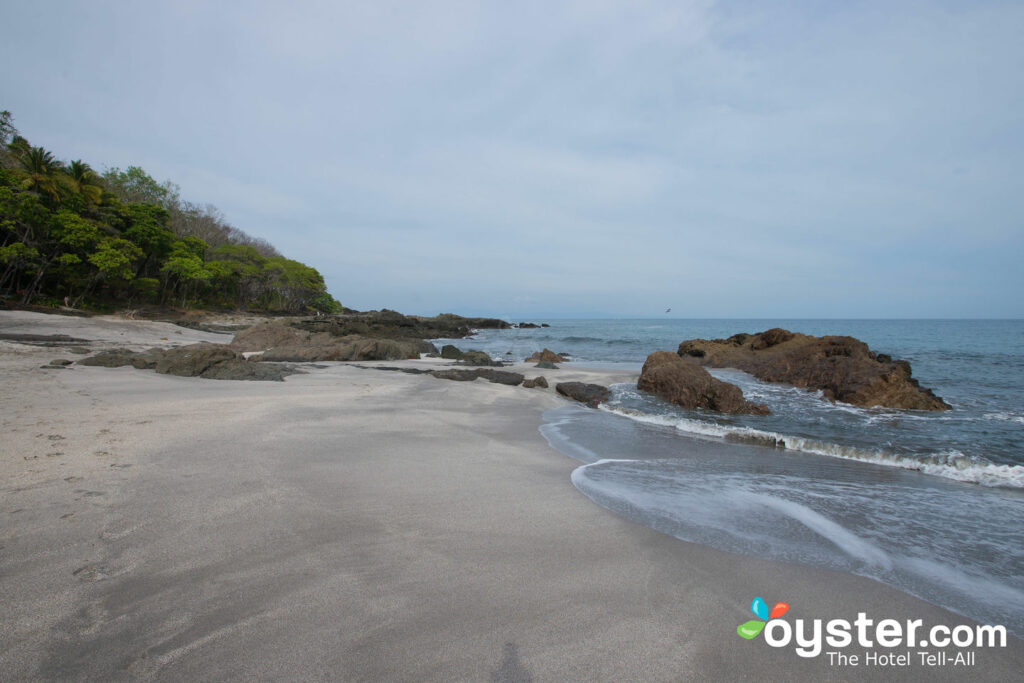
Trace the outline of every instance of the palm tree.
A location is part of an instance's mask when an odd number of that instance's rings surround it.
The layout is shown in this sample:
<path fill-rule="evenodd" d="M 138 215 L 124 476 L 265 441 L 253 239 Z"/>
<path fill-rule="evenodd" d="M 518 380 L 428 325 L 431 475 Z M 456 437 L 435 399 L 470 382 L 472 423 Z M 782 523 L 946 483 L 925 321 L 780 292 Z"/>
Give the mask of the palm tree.
<path fill-rule="evenodd" d="M 51 196 L 55 200 L 59 200 L 61 193 L 61 183 L 57 174 L 63 167 L 62 163 L 42 146 L 26 148 L 19 157 L 19 162 L 27 176 L 22 184 L 24 188 Z"/>
<path fill-rule="evenodd" d="M 79 159 L 71 161 L 63 170 L 67 176 L 69 184 L 74 191 L 82 195 L 89 203 L 98 204 L 102 195 L 102 181 L 89 165 Z"/>

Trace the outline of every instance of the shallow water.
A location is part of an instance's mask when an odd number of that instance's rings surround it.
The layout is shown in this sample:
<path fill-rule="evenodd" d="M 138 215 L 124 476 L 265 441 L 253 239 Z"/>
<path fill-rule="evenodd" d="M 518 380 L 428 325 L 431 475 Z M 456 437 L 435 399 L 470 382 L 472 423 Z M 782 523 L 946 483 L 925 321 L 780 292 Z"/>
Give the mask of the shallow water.
<path fill-rule="evenodd" d="M 911 361 L 915 377 L 951 404 L 954 410 L 940 413 L 861 408 L 825 401 L 819 394 L 787 386 L 766 384 L 735 370 L 712 370 L 716 376 L 739 385 L 749 399 L 769 405 L 772 416 L 733 416 L 681 409 L 626 385 L 613 385 L 611 400 L 598 411 L 571 406 L 548 412 L 542 431 L 552 446 L 585 463 L 573 473 L 573 483 L 593 500 L 632 519 L 679 538 L 734 552 L 865 575 L 977 620 L 1004 625 L 1019 636 L 1024 634 L 1024 321 L 772 320 L 664 320 L 551 320 L 551 328 L 480 331 L 474 338 L 452 342 L 463 349 L 483 349 L 493 356 L 519 360 L 544 347 L 571 354 L 579 364 L 638 371 L 649 352 L 676 349 L 685 338 L 717 338 L 778 327 L 815 335 L 836 334 L 856 336 L 876 351 Z"/>

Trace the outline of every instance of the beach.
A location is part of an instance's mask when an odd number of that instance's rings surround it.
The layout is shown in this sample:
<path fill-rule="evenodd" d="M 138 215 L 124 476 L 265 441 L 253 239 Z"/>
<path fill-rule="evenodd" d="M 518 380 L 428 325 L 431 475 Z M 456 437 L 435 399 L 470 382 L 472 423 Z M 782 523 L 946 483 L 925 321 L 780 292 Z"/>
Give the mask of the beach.
<path fill-rule="evenodd" d="M 544 411 L 568 404 L 553 391 L 375 370 L 372 366 L 437 367 L 439 360 L 313 364 L 282 382 L 222 381 L 177 377 L 128 368 L 41 369 L 53 359 L 78 359 L 72 344 L 43 346 L 0 340 L 3 520 L 0 524 L 0 679 L 319 680 L 770 680 L 782 678 L 851 679 L 1011 680 L 1024 668 L 1024 642 L 1009 635 L 1006 648 L 980 648 L 971 668 L 919 664 L 841 666 L 736 636 L 755 596 L 790 603 L 793 618 L 826 620 L 865 612 L 875 618 L 920 619 L 926 624 L 971 624 L 967 619 L 866 578 L 737 555 L 682 541 L 626 520 L 595 504 L 573 486 L 570 475 L 581 464 L 551 448 L 538 430 Z M 0 333 L 54 335 L 90 340 L 89 349 L 230 341 L 230 336 L 114 317 L 80 318 L 0 311 Z M 637 377 L 621 371 L 563 367 L 552 372 L 520 364 L 509 369 L 554 381 L 627 382 Z"/>

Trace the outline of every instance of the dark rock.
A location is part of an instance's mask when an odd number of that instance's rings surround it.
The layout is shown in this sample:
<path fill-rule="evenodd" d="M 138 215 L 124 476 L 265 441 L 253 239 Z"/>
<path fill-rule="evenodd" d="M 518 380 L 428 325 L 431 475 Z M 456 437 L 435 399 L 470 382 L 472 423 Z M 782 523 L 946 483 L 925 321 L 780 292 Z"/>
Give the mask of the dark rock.
<path fill-rule="evenodd" d="M 649 355 L 643 367 L 637 386 L 639 390 L 657 395 L 663 399 L 687 409 L 704 409 L 733 414 L 768 415 L 769 411 L 765 405 L 752 403 L 744 399 L 742 391 L 737 386 L 715 379 L 703 368 L 696 364 L 687 362 L 678 355 L 670 352 L 660 351 Z"/>
<path fill-rule="evenodd" d="M 247 361 L 240 357 L 236 357 L 210 366 L 199 375 L 203 378 L 225 380 L 272 381 L 283 381 L 284 377 L 300 372 L 291 366 L 266 363 L 258 363 Z"/>
<path fill-rule="evenodd" d="M 541 326 L 533 323 L 525 322 L 520 322 L 516 327 L 523 329 L 533 329 L 538 328 Z"/>
<path fill-rule="evenodd" d="M 434 370 L 430 372 L 434 377 L 457 381 L 474 381 L 478 376 L 476 370 L 460 369 L 447 369 L 445 370 Z"/>
<path fill-rule="evenodd" d="M 419 357 L 419 341 L 402 341 L 387 339 L 357 339 L 337 340 L 331 343 L 308 345 L 299 344 L 282 346 L 270 349 L 258 357 L 259 361 L 309 362 L 314 361 L 357 361 L 380 360 L 398 360 Z"/>
<path fill-rule="evenodd" d="M 443 346 L 440 352 L 442 358 L 458 360 L 462 358 L 462 351 L 455 346 L 450 344 Z"/>
<path fill-rule="evenodd" d="M 157 362 L 165 355 L 165 350 L 160 348 L 151 348 L 146 351 L 133 354 L 131 364 L 135 369 L 155 369 Z"/>
<path fill-rule="evenodd" d="M 536 363 L 545 361 L 553 363 L 565 362 L 569 360 L 569 355 L 562 353 L 556 353 L 546 348 L 542 351 L 534 352 L 531 356 L 525 359 L 525 362 L 531 362 Z"/>
<path fill-rule="evenodd" d="M 524 380 L 523 385 L 521 385 L 525 388 L 548 388 L 548 383 L 545 377 L 539 376 L 531 379 Z"/>
<path fill-rule="evenodd" d="M 550 361 L 540 361 L 533 367 L 544 369 L 559 369 L 557 365 Z"/>
<path fill-rule="evenodd" d="M 542 328 L 546 328 L 550 327 L 550 325 L 545 323 L 542 323 L 541 326 Z"/>
<path fill-rule="evenodd" d="M 235 359 L 242 359 L 243 357 L 225 345 L 205 344 L 195 344 L 166 350 L 154 366 L 157 373 L 188 377 L 199 376 L 216 364 Z"/>
<path fill-rule="evenodd" d="M 483 351 L 471 350 L 462 353 L 460 360 L 460 362 L 467 365 L 480 366 L 493 366 L 498 364 L 494 361 Z"/>
<path fill-rule="evenodd" d="M 50 361 L 49 366 L 57 366 L 61 367 L 71 365 L 74 361 L 66 359 L 55 359 Z"/>
<path fill-rule="evenodd" d="M 569 398 L 586 404 L 591 407 L 597 407 L 599 404 L 608 400 L 610 396 L 610 391 L 605 387 L 600 385 L 578 382 L 565 382 L 556 384 L 555 388 L 558 393 Z"/>
<path fill-rule="evenodd" d="M 897 409 L 947 410 L 951 407 L 930 390 L 919 385 L 906 361 L 893 360 L 888 354 L 874 354 L 864 342 L 848 336 L 813 337 L 776 328 L 754 335 L 735 335 L 726 340 L 688 340 L 680 344 L 677 354 L 689 362 L 714 367 L 732 367 L 747 372 L 764 381 L 785 383 L 812 390 L 820 390 L 826 399 L 865 407 L 879 406 Z"/>
<path fill-rule="evenodd" d="M 79 365 L 89 366 L 112 367 L 119 367 L 131 365 L 135 354 L 131 351 L 125 348 L 117 348 L 103 351 L 78 361 Z"/>
<path fill-rule="evenodd" d="M 516 386 L 524 382 L 524 377 L 522 374 L 513 372 L 497 370 L 486 368 L 476 370 L 477 375 L 486 379 L 493 383 L 497 383 L 512 386 Z"/>
<path fill-rule="evenodd" d="M 422 340 L 419 344 L 418 352 L 421 354 L 438 354 L 438 350 L 434 344 L 426 340 Z"/>

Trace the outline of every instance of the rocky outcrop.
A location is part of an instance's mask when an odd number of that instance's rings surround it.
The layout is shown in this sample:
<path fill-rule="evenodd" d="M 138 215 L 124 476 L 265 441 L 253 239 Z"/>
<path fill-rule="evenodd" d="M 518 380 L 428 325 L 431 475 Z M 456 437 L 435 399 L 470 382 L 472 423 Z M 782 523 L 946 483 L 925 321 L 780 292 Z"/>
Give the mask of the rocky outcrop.
<path fill-rule="evenodd" d="M 463 364 L 475 366 L 493 366 L 500 365 L 500 363 L 491 359 L 489 355 L 483 351 L 473 350 L 463 352 L 458 362 Z"/>
<path fill-rule="evenodd" d="M 685 361 L 676 354 L 660 350 L 649 355 L 642 369 L 636 388 L 642 391 L 654 394 L 667 401 L 687 409 L 703 409 L 732 414 L 766 415 L 770 412 L 766 406 L 745 400 L 742 391 L 737 386 L 715 379 L 703 367 Z"/>
<path fill-rule="evenodd" d="M 458 381 L 473 381 L 477 379 L 478 375 L 476 370 L 462 369 L 447 369 L 443 370 L 433 370 L 430 374 L 437 378 Z"/>
<path fill-rule="evenodd" d="M 314 333 L 327 333 L 337 337 L 345 337 L 353 334 L 366 337 L 398 339 L 410 339 L 463 338 L 471 335 L 474 329 L 506 329 L 512 327 L 508 322 L 492 318 L 468 318 L 450 314 L 443 314 L 433 317 L 407 316 L 395 311 L 385 310 L 296 320 L 288 323 L 292 327 Z"/>
<path fill-rule="evenodd" d="M 459 360 L 462 356 L 462 351 L 455 346 L 450 344 L 443 346 L 440 352 L 440 357 L 446 359 Z"/>
<path fill-rule="evenodd" d="M 286 345 L 269 349 L 253 360 L 261 361 L 285 361 L 292 362 L 398 360 L 419 357 L 419 342 L 382 339 L 350 338 L 351 339 L 329 341 L 320 340 L 304 344 Z"/>
<path fill-rule="evenodd" d="M 281 381 L 284 377 L 299 372 L 286 366 L 266 364 L 249 361 L 228 346 L 215 344 L 195 344 L 171 349 L 156 348 L 141 352 L 135 352 L 122 348 L 105 351 L 79 361 L 80 365 L 110 367 L 130 366 L 140 369 L 152 369 L 159 373 L 187 377 L 200 377 L 208 379 L 273 381 Z"/>
<path fill-rule="evenodd" d="M 566 397 L 586 404 L 591 407 L 596 407 L 601 403 L 607 401 L 610 397 L 610 392 L 608 388 L 600 385 L 580 382 L 565 382 L 556 384 L 555 388 L 556 392 Z"/>
<path fill-rule="evenodd" d="M 489 380 L 490 382 L 512 386 L 517 386 L 525 381 L 523 374 L 507 371 L 498 370 L 487 368 L 482 368 L 475 371 L 478 376 Z"/>
<path fill-rule="evenodd" d="M 749 373 L 763 381 L 785 383 L 812 390 L 820 390 L 825 398 L 862 407 L 880 407 L 922 410 L 947 410 L 951 407 L 929 389 L 923 387 L 913 378 L 909 363 L 870 350 L 864 342 L 848 336 L 815 337 L 776 328 L 756 334 L 737 334 L 727 339 L 707 340 L 699 339 L 684 341 L 679 346 L 678 355 L 689 363 L 715 367 L 732 367 Z"/>
<path fill-rule="evenodd" d="M 534 352 L 532 355 L 525 359 L 525 362 L 535 363 L 544 362 L 557 363 L 569 361 L 569 355 L 562 353 L 556 353 L 546 348 L 541 351 Z"/>
<path fill-rule="evenodd" d="M 201 376 L 205 371 L 222 362 L 242 358 L 242 356 L 226 346 L 211 344 L 196 344 L 166 350 L 156 362 L 154 369 L 159 373 L 187 377 Z"/>
<path fill-rule="evenodd" d="M 542 327 L 539 325 L 534 323 L 528 322 L 521 322 L 515 327 L 522 329 L 536 329 Z"/>
<path fill-rule="evenodd" d="M 548 388 L 548 383 L 545 377 L 541 376 L 537 376 L 539 377 L 524 380 L 522 386 L 525 388 Z"/>

